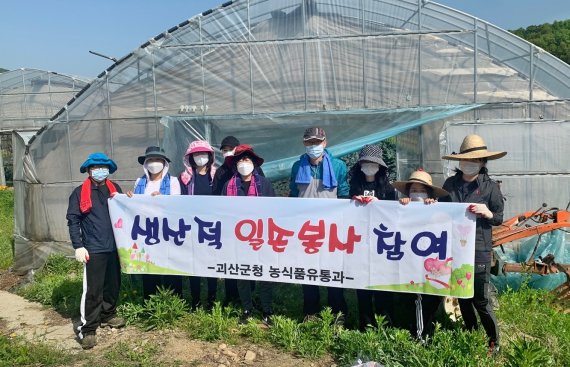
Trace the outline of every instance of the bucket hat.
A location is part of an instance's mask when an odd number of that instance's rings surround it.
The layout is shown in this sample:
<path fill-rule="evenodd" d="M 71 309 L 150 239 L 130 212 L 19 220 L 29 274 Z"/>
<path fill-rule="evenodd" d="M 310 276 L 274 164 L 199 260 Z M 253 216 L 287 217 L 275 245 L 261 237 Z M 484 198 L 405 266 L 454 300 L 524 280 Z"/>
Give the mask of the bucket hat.
<path fill-rule="evenodd" d="M 225 158 L 225 164 L 229 167 L 233 167 L 236 162 L 237 162 L 245 156 L 247 156 L 253 161 L 254 165 L 258 167 L 262 165 L 264 161 L 264 159 L 257 155 L 254 151 L 252 146 L 247 144 L 240 144 L 235 149 L 234 156 L 229 156 Z"/>
<path fill-rule="evenodd" d="M 459 154 L 454 152 L 449 155 L 443 156 L 442 159 L 451 160 L 455 160 L 476 159 L 485 158 L 489 160 L 500 159 L 508 153 L 503 151 L 496 152 L 492 152 L 487 150 L 487 146 L 484 141 L 482 137 L 474 134 L 466 136 L 463 141 L 461 145 Z"/>
<path fill-rule="evenodd" d="M 166 161 L 166 162 L 170 162 L 170 160 L 166 155 L 165 150 L 157 146 L 150 146 L 148 147 L 147 147 L 144 155 L 138 157 L 138 162 L 143 165 L 147 158 L 160 158 Z"/>
<path fill-rule="evenodd" d="M 382 156 L 382 150 L 379 146 L 375 145 L 366 145 L 360 150 L 359 155 L 358 162 L 367 161 L 376 163 L 384 167 L 384 168 L 388 168 L 387 164 L 383 161 Z"/>
<path fill-rule="evenodd" d="M 214 153 L 214 151 L 210 144 L 207 141 L 203 140 L 197 140 L 191 142 L 188 147 L 185 154 L 187 156 L 191 154 L 201 152 Z"/>
<path fill-rule="evenodd" d="M 430 174 L 421 169 L 418 169 L 411 174 L 408 181 L 397 181 L 392 183 L 392 186 L 404 195 L 408 195 L 406 188 L 408 184 L 419 183 L 431 188 L 433 192 L 436 197 L 444 197 L 450 194 L 447 191 L 439 187 L 433 185 L 432 178 Z"/>
<path fill-rule="evenodd" d="M 89 167 L 96 165 L 105 165 L 109 167 L 109 171 L 112 175 L 117 169 L 117 164 L 104 153 L 100 152 L 96 152 L 89 155 L 86 161 L 81 165 L 80 170 L 81 173 L 84 173 L 88 171 Z"/>

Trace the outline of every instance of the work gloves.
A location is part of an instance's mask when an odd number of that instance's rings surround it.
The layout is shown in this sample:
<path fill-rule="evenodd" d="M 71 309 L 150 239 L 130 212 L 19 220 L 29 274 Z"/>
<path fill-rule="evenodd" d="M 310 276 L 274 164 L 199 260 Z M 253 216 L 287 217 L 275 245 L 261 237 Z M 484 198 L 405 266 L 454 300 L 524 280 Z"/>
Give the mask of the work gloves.
<path fill-rule="evenodd" d="M 75 256 L 76 260 L 82 263 L 87 263 L 89 260 L 89 254 L 87 250 L 83 247 L 82 247 L 75 249 Z"/>

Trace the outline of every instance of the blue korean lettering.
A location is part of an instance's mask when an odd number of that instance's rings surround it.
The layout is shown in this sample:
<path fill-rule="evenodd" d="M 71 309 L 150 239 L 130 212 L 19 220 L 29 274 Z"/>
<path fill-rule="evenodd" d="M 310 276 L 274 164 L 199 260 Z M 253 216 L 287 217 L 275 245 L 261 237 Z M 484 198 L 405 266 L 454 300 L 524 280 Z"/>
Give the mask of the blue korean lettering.
<path fill-rule="evenodd" d="M 160 242 L 159 235 L 159 222 L 158 218 L 146 218 L 145 223 L 145 228 L 140 227 L 140 215 L 135 215 L 133 226 L 131 232 L 131 236 L 132 240 L 136 241 L 138 239 L 138 235 L 144 236 L 145 240 L 144 241 L 146 245 L 154 245 Z"/>
<path fill-rule="evenodd" d="M 415 235 L 411 243 L 411 248 L 414 254 L 424 257 L 428 257 L 432 254 L 438 254 L 438 258 L 442 260 L 446 259 L 447 245 L 447 231 L 442 231 L 440 237 L 437 237 L 434 233 L 426 231 L 427 232 L 421 232 Z M 422 238 L 427 238 L 429 241 L 429 246 L 424 249 L 419 248 L 419 243 Z"/>
<path fill-rule="evenodd" d="M 221 236 L 221 222 L 219 221 L 214 222 L 204 221 L 198 218 L 199 217 L 194 217 L 195 222 L 198 224 L 198 241 L 201 245 L 206 241 L 208 241 L 208 246 L 215 246 L 215 249 L 219 249 L 222 247 Z"/>
<path fill-rule="evenodd" d="M 186 233 L 192 229 L 190 224 L 186 225 L 183 218 L 180 218 L 179 221 L 178 230 L 171 229 L 168 222 L 168 218 L 163 218 L 163 236 L 165 241 L 169 241 L 171 236 L 176 246 L 180 246 L 182 245 L 186 237 Z"/>
<path fill-rule="evenodd" d="M 403 258 L 404 254 L 400 247 L 406 243 L 406 241 L 401 239 L 401 233 L 399 232 L 393 233 L 395 232 L 387 232 L 388 228 L 381 223 L 378 230 L 377 228 L 372 229 L 377 238 L 377 253 L 382 254 L 386 251 L 388 261 L 389 260 L 399 260 Z M 394 236 L 394 244 L 392 245 L 388 244 L 385 240 L 392 237 Z"/>

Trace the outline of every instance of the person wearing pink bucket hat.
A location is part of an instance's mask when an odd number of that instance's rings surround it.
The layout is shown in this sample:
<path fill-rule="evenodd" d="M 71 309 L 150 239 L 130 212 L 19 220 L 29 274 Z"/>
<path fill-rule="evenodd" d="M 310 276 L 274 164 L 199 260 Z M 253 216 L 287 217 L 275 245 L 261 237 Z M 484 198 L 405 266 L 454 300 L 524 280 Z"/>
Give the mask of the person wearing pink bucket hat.
<path fill-rule="evenodd" d="M 208 142 L 204 140 L 197 140 L 190 143 L 183 158 L 185 169 L 179 176 L 182 195 L 213 195 L 213 179 L 216 171 L 214 150 Z M 192 300 L 191 305 L 194 311 L 200 306 L 201 282 L 201 277 L 189 277 Z M 217 289 L 217 278 L 207 278 L 207 294 L 206 309 L 211 309 L 215 301 Z"/>

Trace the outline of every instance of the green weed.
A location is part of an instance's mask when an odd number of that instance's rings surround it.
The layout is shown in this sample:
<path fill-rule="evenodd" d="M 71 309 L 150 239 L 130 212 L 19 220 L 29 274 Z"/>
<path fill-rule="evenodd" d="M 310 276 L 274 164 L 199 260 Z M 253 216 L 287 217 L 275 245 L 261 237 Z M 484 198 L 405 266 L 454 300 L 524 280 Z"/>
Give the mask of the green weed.
<path fill-rule="evenodd" d="M 181 324 L 182 329 L 186 331 L 191 338 L 208 341 L 219 340 L 223 340 L 231 343 L 235 343 L 240 332 L 238 326 L 237 311 L 230 307 L 223 307 L 217 302 L 210 313 L 200 308 L 194 313 L 187 315 L 184 319 Z"/>
<path fill-rule="evenodd" d="M 150 295 L 149 299 L 145 300 L 143 305 L 130 303 L 125 303 L 119 306 L 118 311 L 130 324 L 139 324 L 148 330 L 155 329 L 162 329 L 175 326 L 176 322 L 188 313 L 189 308 L 186 301 L 177 296 L 172 290 L 159 287 L 155 294 Z"/>
<path fill-rule="evenodd" d="M 9 189 L 7 190 L 0 190 L 0 270 L 8 269 L 13 263 L 13 238 L 14 218 L 13 214 L 14 202 L 14 195 L 13 190 Z"/>
<path fill-rule="evenodd" d="M 506 356 L 505 367 L 528 367 L 541 366 L 554 365 L 554 362 L 548 351 L 536 341 L 530 340 L 523 338 L 524 339 L 514 341 L 511 345 L 511 349 Z"/>
<path fill-rule="evenodd" d="M 110 367 L 130 367 L 134 366 L 143 367 L 153 367 L 159 365 L 164 365 L 159 360 L 159 349 L 155 344 L 149 343 L 144 344 L 141 342 L 119 342 L 103 355 L 105 361 L 104 365 Z"/>
<path fill-rule="evenodd" d="M 0 366 L 4 367 L 21 366 L 52 366 L 65 365 L 73 361 L 73 357 L 54 347 L 43 343 L 34 342 L 30 342 L 19 337 L 15 338 L 0 335 Z"/>

